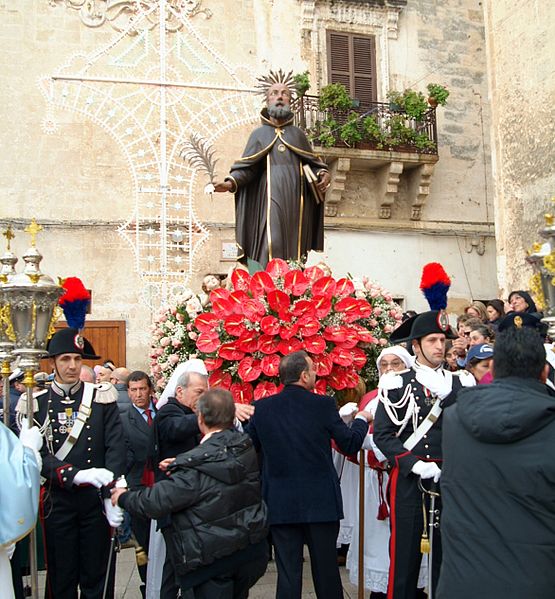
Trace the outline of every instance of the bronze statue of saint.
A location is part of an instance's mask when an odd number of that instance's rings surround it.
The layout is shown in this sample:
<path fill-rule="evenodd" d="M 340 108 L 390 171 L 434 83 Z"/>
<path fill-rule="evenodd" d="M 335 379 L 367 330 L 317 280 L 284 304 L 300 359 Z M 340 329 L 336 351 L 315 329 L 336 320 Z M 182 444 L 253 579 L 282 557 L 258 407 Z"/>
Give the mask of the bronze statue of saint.
<path fill-rule="evenodd" d="M 266 77 L 266 106 L 261 113 L 261 126 L 253 131 L 248 141 L 242 157 L 233 164 L 225 181 L 213 184 L 216 192 L 230 192 L 235 194 L 236 241 L 238 246 L 238 260 L 246 264 L 248 259 L 255 260 L 265 267 L 270 259 L 302 260 L 310 250 L 323 251 L 323 233 L 324 203 L 318 202 L 303 169 L 308 164 L 318 179 L 315 184 L 323 195 L 330 184 L 330 176 L 327 166 L 314 152 L 304 132 L 293 124 L 293 115 L 290 105 L 292 97 L 290 76 L 274 77 L 274 83 Z"/>

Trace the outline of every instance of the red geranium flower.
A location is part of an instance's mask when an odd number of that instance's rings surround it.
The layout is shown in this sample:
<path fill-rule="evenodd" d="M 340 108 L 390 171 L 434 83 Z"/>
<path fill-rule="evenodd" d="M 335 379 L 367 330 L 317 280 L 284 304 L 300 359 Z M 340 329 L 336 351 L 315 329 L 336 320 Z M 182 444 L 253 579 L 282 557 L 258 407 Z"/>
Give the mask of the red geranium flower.
<path fill-rule="evenodd" d="M 312 316 L 307 315 L 298 320 L 300 334 L 304 337 L 309 337 L 314 335 L 318 333 L 320 329 L 320 323 L 317 319 Z"/>
<path fill-rule="evenodd" d="M 328 341 L 335 343 L 341 343 L 345 341 L 346 335 L 346 328 L 342 326 L 329 326 L 324 329 L 323 333 L 323 337 Z"/>
<path fill-rule="evenodd" d="M 330 354 L 332 361 L 336 364 L 347 367 L 352 365 L 353 361 L 353 357 L 351 352 L 349 349 L 345 349 L 337 346 L 331 350 Z"/>
<path fill-rule="evenodd" d="M 299 328 L 298 324 L 294 323 L 284 323 L 280 328 L 279 335 L 281 339 L 290 339 L 295 336 Z"/>
<path fill-rule="evenodd" d="M 261 366 L 260 361 L 255 359 L 251 356 L 247 356 L 240 361 L 238 367 L 237 371 L 239 376 L 242 380 L 246 382 L 250 382 L 256 380 L 260 376 L 261 372 Z"/>
<path fill-rule="evenodd" d="M 252 322 L 256 322 L 265 315 L 266 311 L 265 307 L 259 300 L 254 298 L 250 298 L 244 303 L 243 308 L 243 312 L 245 317 Z"/>
<path fill-rule="evenodd" d="M 332 305 L 331 302 L 331 298 L 320 295 L 313 298 L 314 312 L 315 316 L 321 319 L 328 315 L 331 310 Z"/>
<path fill-rule="evenodd" d="M 362 349 L 358 347 L 351 348 L 351 353 L 353 357 L 353 366 L 358 370 L 364 367 L 367 361 L 366 353 Z"/>
<path fill-rule="evenodd" d="M 241 290 L 237 290 L 239 291 L 234 291 L 230 294 L 229 299 L 233 307 L 233 312 L 237 314 L 243 314 L 243 307 L 248 300 L 250 299 L 246 292 Z"/>
<path fill-rule="evenodd" d="M 295 316 L 300 317 L 307 314 L 314 314 L 314 305 L 312 300 L 306 300 L 302 299 L 297 301 L 296 301 L 291 309 L 291 313 Z"/>

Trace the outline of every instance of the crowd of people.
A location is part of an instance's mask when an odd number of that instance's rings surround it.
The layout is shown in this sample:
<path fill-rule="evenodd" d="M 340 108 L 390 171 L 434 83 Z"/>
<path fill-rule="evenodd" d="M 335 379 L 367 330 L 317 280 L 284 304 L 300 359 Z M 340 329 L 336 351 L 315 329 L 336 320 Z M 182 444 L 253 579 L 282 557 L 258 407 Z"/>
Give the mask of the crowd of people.
<path fill-rule="evenodd" d="M 302 597 L 303 547 L 308 547 L 316 597 L 335 599 L 343 596 L 337 547 L 349 547 L 345 562 L 353 584 L 361 579 L 372 599 L 415 599 L 419 597 L 546 597 L 553 577 L 548 568 L 555 556 L 555 503 L 550 503 L 555 472 L 543 449 L 552 439 L 555 393 L 541 316 L 527 291 L 514 291 L 508 301 L 472 302 L 451 328 L 445 312 L 435 310 L 407 316 L 378 357 L 379 388 L 367 391 L 362 380 L 348 403 L 314 393 L 316 373 L 310 356 L 302 350 L 282 357 L 279 368 L 282 391 L 251 405 L 235 404 L 229 391 L 210 387 L 203 360 L 193 359 L 178 365 L 161 396 L 157 398 L 149 373 L 105 361 L 91 369 L 82 362 L 95 353 L 74 328 L 56 332 L 48 347 L 52 372 L 36 377 L 34 426 L 28 427 L 19 371 L 12 373 L 11 431 L 2 425 L 2 455 L 10 456 L 6 476 L 21 483 L 17 488 L 2 484 L 2 504 L 25 511 L 23 535 L 1 526 L 0 577 L 4 589 L 13 547 L 27 532 L 38 510 L 39 472 L 42 477 L 40 519 L 47 573 L 46 596 L 52 599 L 74 599 L 78 590 L 89 599 L 113 598 L 117 545 L 135 548 L 143 598 L 233 599 L 246 597 L 273 555 L 277 570 L 276 598 L 293 599 Z M 12 561 L 9 597 L 24 597 L 19 561 Z M 364 475 L 364 499 L 360 502 L 360 469 Z"/>

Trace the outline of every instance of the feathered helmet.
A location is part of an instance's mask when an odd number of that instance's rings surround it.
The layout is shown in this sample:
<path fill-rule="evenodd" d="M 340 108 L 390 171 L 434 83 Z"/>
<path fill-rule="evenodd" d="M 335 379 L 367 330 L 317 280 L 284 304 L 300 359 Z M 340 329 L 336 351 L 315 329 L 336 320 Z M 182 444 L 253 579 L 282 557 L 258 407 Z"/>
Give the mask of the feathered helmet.
<path fill-rule="evenodd" d="M 420 287 L 430 307 L 430 311 L 424 312 L 411 317 L 398 327 L 390 336 L 390 342 L 397 343 L 421 338 L 427 335 L 440 333 L 445 334 L 447 339 L 455 339 L 459 336 L 450 327 L 447 315 L 444 311 L 447 305 L 447 293 L 451 283 L 450 279 L 440 263 L 429 263 L 424 266 L 421 280 Z"/>
<path fill-rule="evenodd" d="M 52 357 L 65 353 L 79 353 L 83 358 L 95 360 L 100 358 L 96 353 L 91 343 L 81 335 L 85 324 L 85 316 L 92 297 L 80 279 L 76 277 L 69 277 L 61 281 L 61 285 L 65 290 L 58 303 L 62 309 L 68 325 L 68 329 L 63 329 L 54 334 L 47 346 L 48 355 Z"/>

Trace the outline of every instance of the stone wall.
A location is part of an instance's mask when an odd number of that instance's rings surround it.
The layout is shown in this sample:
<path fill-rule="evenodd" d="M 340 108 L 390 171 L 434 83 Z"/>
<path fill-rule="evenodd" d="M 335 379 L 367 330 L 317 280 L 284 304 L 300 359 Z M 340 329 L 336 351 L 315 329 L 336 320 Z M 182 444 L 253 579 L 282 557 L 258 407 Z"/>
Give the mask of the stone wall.
<path fill-rule="evenodd" d="M 543 0 L 514 2 L 507 0 L 488 0 L 484 3 L 489 79 L 489 90 L 492 108 L 492 138 L 495 192 L 495 223 L 498 255 L 497 268 L 500 285 L 505 293 L 515 289 L 527 288 L 531 271 L 524 261 L 525 254 L 534 242 L 539 241 L 538 229 L 543 225 L 543 213 L 554 210 L 550 198 L 555 196 L 555 121 L 553 117 L 553 101 L 555 97 L 555 3 Z"/>
<path fill-rule="evenodd" d="M 169 90 L 185 118 L 167 133 L 172 141 L 200 129 L 213 136 L 220 179 L 241 151 L 257 118 L 259 100 L 249 91 L 256 76 L 272 68 L 310 70 L 314 93 L 326 82 L 325 27 L 378 36 L 380 100 L 388 89 L 412 86 L 423 91 L 429 81 L 446 84 L 452 92 L 446 109 L 438 109 L 439 155 L 421 222 L 410 221 L 402 185 L 399 190 L 398 207 L 390 221 L 379 220 L 372 173 L 359 174 L 347 185 L 345 201 L 338 216 L 327 219 L 327 258 L 337 274 L 366 274 L 391 286 L 395 293 L 406 298 L 406 307 L 422 307 L 418 287 L 421 266 L 427 261 L 445 259 L 454 281 L 454 297 L 491 297 L 497 291 L 492 268 L 494 258 L 488 132 L 490 118 L 486 100 L 483 24 L 477 2 L 469 0 L 376 2 L 372 3 L 304 0 L 223 2 L 204 0 L 197 7 L 212 11 L 187 18 L 187 26 L 174 35 L 177 60 L 168 66 L 170 78 L 199 85 L 242 88 L 241 92 L 177 88 Z M 57 82 L 47 77 L 70 72 L 145 80 L 156 79 L 160 67 L 153 52 L 157 42 L 155 26 L 148 40 L 133 35 L 122 39 L 108 22 L 95 28 L 84 25 L 78 13 L 64 0 L 0 0 L 0 83 L 4 92 L 1 108 L 3 153 L 0 157 L 0 225 L 11 223 L 16 229 L 15 247 L 20 256 L 27 244 L 21 229 L 34 217 L 46 227 L 37 242 L 44 255 L 43 270 L 55 276 L 80 276 L 94 292 L 93 319 L 126 319 L 129 366 L 145 367 L 151 313 L 156 303 L 157 279 L 144 274 L 146 245 L 131 247 L 146 226 L 161 226 L 156 207 L 146 209 L 141 189 L 160 183 L 144 176 L 157 165 L 140 165 L 132 145 L 136 130 L 125 135 L 105 116 L 111 108 L 98 91 L 111 83 Z M 221 259 L 222 243 L 233 239 L 233 199 L 231 195 L 204 196 L 205 177 L 192 172 L 176 158 L 169 184 L 183 193 L 183 207 L 169 212 L 169 223 L 175 230 L 185 223 L 185 209 L 208 231 L 208 237 L 194 255 L 192 275 L 186 263 L 176 268 L 169 285 L 187 282 L 196 289 L 206 272 L 227 273 L 231 263 Z M 137 96 L 136 115 L 144 119 L 149 106 L 142 101 L 157 89 L 145 83 Z M 147 143 L 159 148 L 161 136 L 154 127 Z M 87 66 L 102 48 L 112 50 L 101 55 L 94 69 Z M 128 242 L 117 232 L 127 223 Z M 214 106 L 210 114 L 196 117 L 207 106 Z M 380 263 L 368 260 L 379 249 Z"/>

